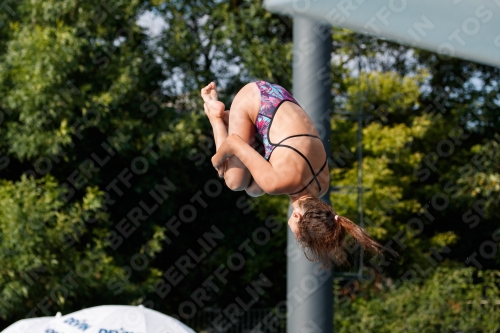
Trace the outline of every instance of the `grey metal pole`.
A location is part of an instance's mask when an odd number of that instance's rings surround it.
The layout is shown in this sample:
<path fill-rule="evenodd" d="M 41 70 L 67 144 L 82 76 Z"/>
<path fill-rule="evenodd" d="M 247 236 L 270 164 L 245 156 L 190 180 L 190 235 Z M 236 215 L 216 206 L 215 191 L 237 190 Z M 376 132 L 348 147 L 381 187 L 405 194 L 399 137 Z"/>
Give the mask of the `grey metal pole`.
<path fill-rule="evenodd" d="M 322 139 L 326 150 L 329 155 L 330 149 L 331 79 L 331 26 L 319 24 L 313 20 L 307 18 L 294 16 L 293 39 L 294 60 L 293 73 L 293 95 L 308 114 L 314 123 Z M 306 332 L 323 333 L 333 333 L 333 286 L 332 271 L 326 270 L 319 270 L 319 264 L 308 261 L 298 246 L 292 232 L 288 229 L 287 284 L 287 304 L 288 308 L 287 327 L 287 333 L 302 333 Z M 321 199 L 330 205 L 329 193 Z M 289 215 L 292 211 L 290 206 Z"/>

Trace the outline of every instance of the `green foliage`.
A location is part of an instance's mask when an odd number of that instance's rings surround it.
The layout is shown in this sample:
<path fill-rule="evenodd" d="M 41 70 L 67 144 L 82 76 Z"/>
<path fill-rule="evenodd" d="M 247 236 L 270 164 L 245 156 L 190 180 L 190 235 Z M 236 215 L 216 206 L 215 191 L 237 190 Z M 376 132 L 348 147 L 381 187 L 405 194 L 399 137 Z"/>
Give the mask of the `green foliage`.
<path fill-rule="evenodd" d="M 477 157 L 477 168 L 471 172 L 462 174 L 457 183 L 462 186 L 461 195 L 472 195 L 472 197 L 484 200 L 484 210 L 488 213 L 488 217 L 499 216 L 497 208 L 500 201 L 500 175 L 499 171 L 500 151 L 500 135 L 496 134 L 491 141 L 487 142 L 483 145 L 472 146 L 471 150 Z"/>
<path fill-rule="evenodd" d="M 142 4 L 135 1 L 104 3 L 97 1 L 20 1 L 15 3 L 2 28 L 0 54 L 1 129 L 2 179 L 0 193 L 0 218 L 2 246 L 0 272 L 0 312 L 5 324 L 27 316 L 49 315 L 59 311 L 65 313 L 93 305 L 112 303 L 138 303 L 145 294 L 152 291 L 152 285 L 161 273 L 154 267 L 131 276 L 130 260 L 133 255 L 146 255 L 150 260 L 161 250 L 162 230 L 153 223 L 142 231 L 141 238 L 127 247 L 131 253 L 113 251 L 109 236 L 115 225 L 131 206 L 124 205 L 122 210 L 109 206 L 116 202 L 106 188 L 126 165 L 130 168 L 130 161 L 141 155 L 156 134 L 166 127 L 157 127 L 153 121 L 155 115 L 167 121 L 173 117 L 172 109 L 160 104 L 155 94 L 161 79 L 159 67 L 151 59 L 142 29 L 134 22 Z M 140 184 L 128 193 L 127 199 L 137 202 L 142 190 Z M 153 168 L 159 157 L 149 153 L 148 167 Z M 154 187 L 155 181 L 143 184 Z M 101 156 L 99 163 L 93 156 Z"/>
<path fill-rule="evenodd" d="M 0 314 L 3 320 L 26 316 L 29 311 L 33 311 L 32 315 L 41 315 L 40 310 L 36 308 L 38 302 L 64 310 L 70 309 L 83 300 L 94 304 L 114 296 L 106 285 L 108 280 L 125 275 L 124 271 L 106 251 L 107 244 L 100 236 L 106 228 L 107 215 L 100 211 L 103 201 L 102 195 L 96 187 L 86 189 L 82 200 L 68 204 L 63 200 L 66 190 L 60 186 L 52 176 L 46 176 L 37 180 L 23 176 L 19 182 L 2 181 L 0 185 L 0 241 L 1 245 L 0 258 L 1 265 L 0 274 Z M 144 291 L 146 286 L 137 284 L 128 291 L 136 295 Z M 98 220 L 100 225 L 95 225 Z"/>
<path fill-rule="evenodd" d="M 363 186 L 370 190 L 363 194 L 366 230 L 379 240 L 389 239 L 399 232 L 403 232 L 410 250 L 406 257 L 408 263 L 423 261 L 423 257 L 427 254 L 429 246 L 421 241 L 415 240 L 410 230 L 405 227 L 405 218 L 422 210 L 422 205 L 412 196 L 406 196 L 406 192 L 413 182 L 412 171 L 418 163 L 418 152 L 413 152 L 410 148 L 414 140 L 421 136 L 423 121 L 417 117 L 412 124 L 411 117 L 412 111 L 418 108 L 418 101 L 420 94 L 420 85 L 424 77 L 420 76 L 413 77 L 407 76 L 402 77 L 394 72 L 370 72 L 349 80 L 347 88 L 347 99 L 345 103 L 345 111 L 347 115 L 355 116 L 360 108 L 369 116 L 369 121 L 363 122 Z M 332 141 L 334 147 L 340 147 L 352 153 L 345 159 L 334 159 L 335 165 L 331 172 L 332 183 L 342 187 L 357 184 L 358 163 L 355 159 L 357 123 L 347 119 L 334 119 Z M 331 199 L 339 214 L 348 216 L 356 221 L 357 197 L 356 191 L 342 190 L 340 194 L 332 193 Z M 441 246 L 452 244 L 453 238 L 441 238 Z M 420 126 L 413 126 L 416 121 Z M 333 148 L 339 152 L 338 148 Z"/>
<path fill-rule="evenodd" d="M 383 244 L 387 242 L 401 255 L 398 265 L 391 264 L 382 274 L 401 275 L 415 263 L 422 264 L 426 255 L 436 248 L 450 252 L 450 258 L 463 262 L 476 250 L 477 245 L 466 248 L 461 240 L 469 239 L 474 244 L 490 238 L 495 228 L 493 221 L 498 218 L 493 207 L 498 201 L 497 175 L 495 171 L 498 135 L 490 126 L 499 120 L 491 112 L 500 108 L 491 92 L 499 89 L 491 81 L 491 76 L 498 75 L 498 70 L 457 60 L 449 62 L 418 50 L 415 57 L 409 55 L 409 49 L 342 31 L 334 30 L 339 45 L 352 45 L 336 49 L 335 64 L 352 66 L 360 71 L 344 74 L 336 104 L 342 116 L 336 116 L 332 121 L 333 170 L 331 174 L 334 186 L 351 186 L 357 183 L 358 168 L 356 143 L 358 124 L 354 119 L 358 112 L 363 112 L 363 185 L 368 191 L 363 194 L 364 220 L 367 230 Z M 340 193 L 331 193 L 332 202 L 339 212 L 356 220 L 357 194 L 344 188 Z M 472 235 L 467 231 L 478 225 L 466 221 L 468 210 L 478 202 L 486 209 L 487 215 L 480 213 L 476 218 L 486 217 L 489 223 L 481 224 Z M 410 228 L 410 221 L 420 224 L 417 229 Z M 403 237 L 402 246 L 393 237 Z M 481 91 L 481 84 L 488 88 L 490 92 Z M 489 260 L 489 267 L 493 268 L 494 260 Z"/>
<path fill-rule="evenodd" d="M 370 298 L 357 297 L 352 301 L 340 298 L 336 298 L 335 321 L 336 332 L 342 333 L 367 332 L 395 333 L 424 332 L 497 332 L 500 327 L 500 314 L 497 309 L 500 296 L 499 282 L 500 276 L 499 271 L 477 271 L 471 268 L 449 268 L 439 267 L 423 283 L 407 282 L 398 287 L 386 288 Z"/>

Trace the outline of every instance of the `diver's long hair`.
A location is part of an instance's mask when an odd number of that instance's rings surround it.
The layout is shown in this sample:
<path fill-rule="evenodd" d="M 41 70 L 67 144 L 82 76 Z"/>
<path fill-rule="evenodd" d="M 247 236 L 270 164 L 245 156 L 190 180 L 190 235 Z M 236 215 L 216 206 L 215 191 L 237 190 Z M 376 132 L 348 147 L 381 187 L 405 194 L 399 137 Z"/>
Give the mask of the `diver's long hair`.
<path fill-rule="evenodd" d="M 347 218 L 342 216 L 337 215 L 333 208 L 315 197 L 311 197 L 299 201 L 299 205 L 304 212 L 301 219 L 298 222 L 297 240 L 302 247 L 307 258 L 311 261 L 321 262 L 323 267 L 328 268 L 332 266 L 332 259 L 336 265 L 343 265 L 347 260 L 347 255 L 344 243 L 346 235 L 349 234 L 365 249 L 374 253 L 380 253 L 383 247 L 369 236 L 366 233 L 363 228 L 357 225 Z"/>

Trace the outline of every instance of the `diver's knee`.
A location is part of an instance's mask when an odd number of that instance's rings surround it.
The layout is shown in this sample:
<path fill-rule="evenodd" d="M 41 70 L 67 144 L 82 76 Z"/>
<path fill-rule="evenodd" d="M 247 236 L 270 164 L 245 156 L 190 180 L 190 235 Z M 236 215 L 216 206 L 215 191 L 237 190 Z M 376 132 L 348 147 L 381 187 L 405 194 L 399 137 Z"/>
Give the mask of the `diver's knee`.
<path fill-rule="evenodd" d="M 241 191 L 245 189 L 246 187 L 241 180 L 226 173 L 225 177 L 224 178 L 225 182 L 229 189 L 230 189 L 233 191 Z"/>

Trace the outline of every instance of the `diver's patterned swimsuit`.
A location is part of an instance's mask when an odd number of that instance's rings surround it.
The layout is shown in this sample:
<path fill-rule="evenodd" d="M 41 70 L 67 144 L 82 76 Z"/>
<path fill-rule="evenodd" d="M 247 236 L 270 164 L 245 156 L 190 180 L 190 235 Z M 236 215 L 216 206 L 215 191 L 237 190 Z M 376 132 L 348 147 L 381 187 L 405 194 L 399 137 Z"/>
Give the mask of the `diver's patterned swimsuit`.
<path fill-rule="evenodd" d="M 327 163 L 327 159 L 319 171 L 315 173 L 309 160 L 299 151 L 295 148 L 281 143 L 290 138 L 304 136 L 321 139 L 317 136 L 306 134 L 293 135 L 285 138 L 278 143 L 272 143 L 269 138 L 270 128 L 276 112 L 283 102 L 289 101 L 300 106 L 298 103 L 287 90 L 280 86 L 263 81 L 257 81 L 256 83 L 260 91 L 261 99 L 261 104 L 255 124 L 258 132 L 262 137 L 263 143 L 265 150 L 265 159 L 269 160 L 273 151 L 277 147 L 286 147 L 292 149 L 305 159 L 313 175 L 313 178 L 305 187 L 298 191 L 288 194 L 291 195 L 299 193 L 306 189 L 315 180 L 320 192 L 321 192 L 321 187 L 317 177 L 323 170 Z"/>

